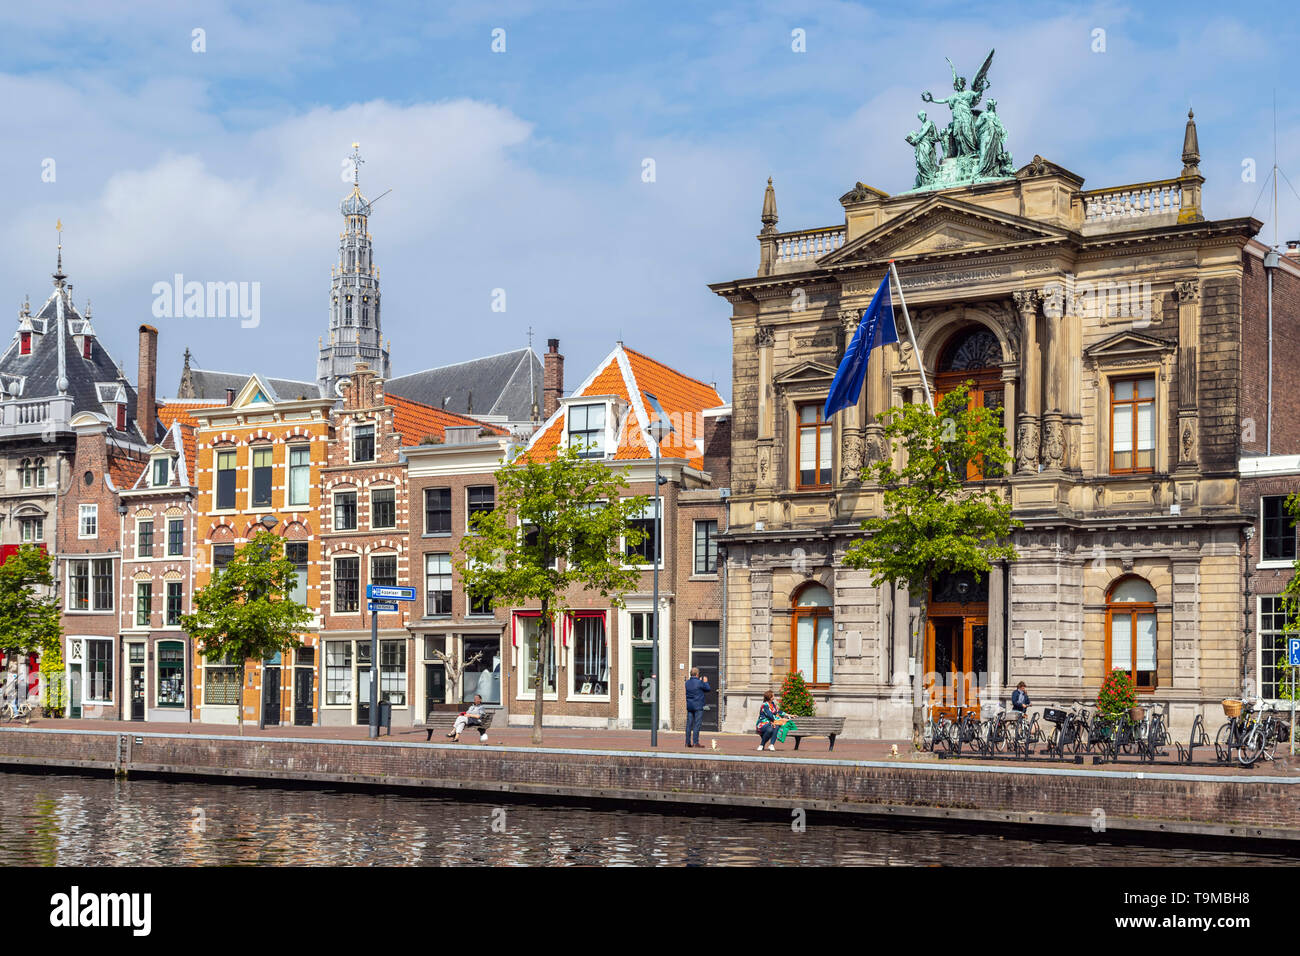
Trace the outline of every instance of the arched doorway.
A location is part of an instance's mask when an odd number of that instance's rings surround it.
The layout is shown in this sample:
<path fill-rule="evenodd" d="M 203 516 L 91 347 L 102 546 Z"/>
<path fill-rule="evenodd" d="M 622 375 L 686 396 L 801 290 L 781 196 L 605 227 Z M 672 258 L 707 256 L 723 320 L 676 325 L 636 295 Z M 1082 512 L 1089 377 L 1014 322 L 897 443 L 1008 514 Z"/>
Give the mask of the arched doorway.
<path fill-rule="evenodd" d="M 952 335 L 941 352 L 936 369 L 935 381 L 936 403 L 946 394 L 967 382 L 971 382 L 968 408 L 981 407 L 996 410 L 995 418 L 1004 424 L 1005 387 L 1002 378 L 1001 364 L 1003 359 L 1001 345 L 995 334 L 984 326 L 977 325 L 965 328 Z M 967 480 L 981 480 L 986 477 L 1000 477 L 1001 470 L 993 468 L 984 469 L 982 461 L 969 461 L 967 465 Z"/>
<path fill-rule="evenodd" d="M 979 691 L 989 681 L 988 574 L 977 577 L 972 572 L 939 575 L 933 583 L 927 607 L 925 659 L 925 672 L 932 714 L 955 717 L 962 707 L 972 708 L 979 714 Z"/>

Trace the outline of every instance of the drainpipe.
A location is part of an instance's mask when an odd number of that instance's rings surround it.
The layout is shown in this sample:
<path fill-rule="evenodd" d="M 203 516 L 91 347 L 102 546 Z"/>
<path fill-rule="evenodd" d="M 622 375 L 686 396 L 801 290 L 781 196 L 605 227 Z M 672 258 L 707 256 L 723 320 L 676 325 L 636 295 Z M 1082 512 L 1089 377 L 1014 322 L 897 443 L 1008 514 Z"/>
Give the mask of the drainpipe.
<path fill-rule="evenodd" d="M 724 691 L 726 683 L 727 638 L 728 572 L 728 546 L 724 543 L 719 548 L 718 558 L 721 566 L 721 617 L 718 682 L 719 733 L 725 728 L 726 707 L 726 696 Z M 729 489 L 720 490 L 720 497 L 723 503 L 723 536 L 729 531 Z"/>
<path fill-rule="evenodd" d="M 1274 248 L 1265 256 L 1264 263 L 1267 274 L 1268 289 L 1267 320 L 1267 407 L 1266 430 L 1266 455 L 1271 455 L 1271 427 L 1273 407 L 1273 275 L 1280 262 L 1280 255 Z"/>

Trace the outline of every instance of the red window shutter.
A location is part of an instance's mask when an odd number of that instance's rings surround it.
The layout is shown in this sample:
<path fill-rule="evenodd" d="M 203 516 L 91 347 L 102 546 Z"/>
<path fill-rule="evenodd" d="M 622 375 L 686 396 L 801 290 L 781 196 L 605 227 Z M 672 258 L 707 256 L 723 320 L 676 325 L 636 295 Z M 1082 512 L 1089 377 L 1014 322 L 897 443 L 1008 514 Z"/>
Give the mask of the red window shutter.
<path fill-rule="evenodd" d="M 117 408 L 117 424 L 116 426 L 118 430 L 125 430 L 126 426 L 126 405 L 123 403 L 118 403 Z"/>
<path fill-rule="evenodd" d="M 20 333 L 20 354 L 25 355 L 29 355 L 31 352 L 31 332 L 24 331 Z"/>
<path fill-rule="evenodd" d="M 83 339 L 83 357 L 89 360 L 92 356 L 91 354 L 92 348 L 92 339 L 88 336 Z"/>

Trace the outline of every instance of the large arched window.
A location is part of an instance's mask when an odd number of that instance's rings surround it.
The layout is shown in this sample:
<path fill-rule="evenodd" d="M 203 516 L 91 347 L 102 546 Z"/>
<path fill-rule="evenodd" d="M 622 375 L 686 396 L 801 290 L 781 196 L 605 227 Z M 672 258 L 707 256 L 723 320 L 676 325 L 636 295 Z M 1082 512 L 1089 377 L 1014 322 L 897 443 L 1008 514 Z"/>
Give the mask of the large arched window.
<path fill-rule="evenodd" d="M 1155 691 L 1157 681 L 1157 622 L 1155 608 L 1156 593 L 1153 587 L 1141 577 L 1130 576 L 1121 579 L 1112 586 L 1107 596 L 1106 641 L 1106 673 L 1117 669 L 1129 673 L 1139 691 Z"/>
<path fill-rule="evenodd" d="M 993 410 L 995 421 L 1005 425 L 1003 418 L 1005 387 L 1001 376 L 1002 348 L 995 334 L 984 326 L 974 326 L 958 332 L 949 340 L 940 354 L 936 374 L 936 403 L 946 394 L 967 382 L 971 382 L 968 403 L 969 408 L 983 407 Z M 967 465 L 967 480 L 981 480 L 986 477 L 998 477 L 1002 472 L 984 468 L 981 461 L 969 461 Z"/>
<path fill-rule="evenodd" d="M 813 685 L 830 685 L 832 678 L 833 640 L 833 615 L 831 594 L 823 585 L 807 584 L 796 593 L 792 613 L 792 670 L 801 672 L 806 682 Z"/>

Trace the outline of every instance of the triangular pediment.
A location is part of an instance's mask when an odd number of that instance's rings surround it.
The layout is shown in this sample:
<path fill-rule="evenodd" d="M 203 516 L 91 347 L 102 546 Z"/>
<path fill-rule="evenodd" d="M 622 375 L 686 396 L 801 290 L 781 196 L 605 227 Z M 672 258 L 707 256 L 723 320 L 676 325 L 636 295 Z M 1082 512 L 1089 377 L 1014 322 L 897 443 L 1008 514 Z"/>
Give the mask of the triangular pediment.
<path fill-rule="evenodd" d="M 254 405 L 271 405 L 274 401 L 273 397 L 275 393 L 259 374 L 253 373 L 237 394 L 230 407 L 237 408 L 243 408 Z"/>
<path fill-rule="evenodd" d="M 974 250 L 994 250 L 1023 243 L 1054 241 L 1066 238 L 1067 233 L 1060 228 L 942 196 L 933 196 L 904 214 L 879 226 L 818 261 L 821 266 L 897 258 L 962 253 Z"/>
<path fill-rule="evenodd" d="M 799 364 L 774 377 L 773 382 L 779 386 L 788 386 L 803 383 L 823 382 L 834 378 L 837 368 L 820 362 L 808 361 Z"/>
<path fill-rule="evenodd" d="M 1126 330 L 1111 336 L 1084 349 L 1084 355 L 1091 359 L 1125 358 L 1132 356 L 1173 350 L 1173 343 L 1136 332 Z"/>

